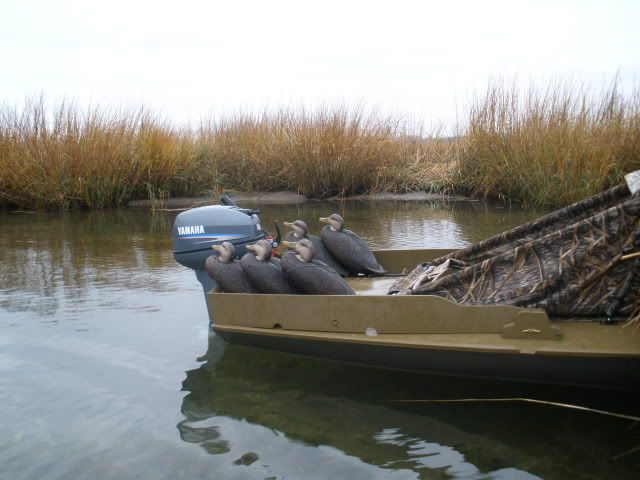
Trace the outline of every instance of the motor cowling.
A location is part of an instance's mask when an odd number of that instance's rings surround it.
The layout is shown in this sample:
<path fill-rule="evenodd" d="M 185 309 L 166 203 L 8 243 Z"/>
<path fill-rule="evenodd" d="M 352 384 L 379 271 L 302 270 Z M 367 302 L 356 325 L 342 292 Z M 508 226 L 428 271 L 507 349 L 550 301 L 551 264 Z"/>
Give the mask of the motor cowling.
<path fill-rule="evenodd" d="M 246 245 L 254 243 L 268 235 L 262 229 L 257 211 L 253 210 L 240 208 L 235 205 L 211 205 L 191 209 L 181 213 L 175 219 L 172 230 L 173 252 L 174 257 L 177 262 L 195 271 L 197 277 L 206 293 L 217 285 L 204 271 L 205 262 L 208 257 L 217 253 L 211 246 L 227 241 L 233 244 L 238 258 L 246 253 Z"/>
<path fill-rule="evenodd" d="M 218 205 L 211 205 L 191 209 L 181 213 L 176 217 L 173 227 L 173 251 L 174 257 L 180 264 L 195 270 L 203 270 L 205 260 L 211 255 L 217 254 L 211 246 L 227 241 L 234 244 L 238 258 L 244 254 L 246 245 L 257 241 L 265 237 L 265 233 L 261 227 L 259 218 L 252 210 L 242 209 L 234 206 Z"/>

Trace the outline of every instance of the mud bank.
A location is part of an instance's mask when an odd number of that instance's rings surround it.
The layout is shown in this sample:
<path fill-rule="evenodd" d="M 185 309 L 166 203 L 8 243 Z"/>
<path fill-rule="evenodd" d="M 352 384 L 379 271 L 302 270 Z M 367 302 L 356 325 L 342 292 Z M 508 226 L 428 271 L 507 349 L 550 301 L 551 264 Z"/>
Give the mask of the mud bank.
<path fill-rule="evenodd" d="M 428 193 L 419 191 L 407 193 L 382 193 L 333 198 L 324 200 L 342 201 L 349 200 L 382 201 L 409 201 L 413 202 L 436 201 L 446 201 L 450 202 L 465 201 L 479 201 L 466 196 Z M 290 191 L 282 191 L 280 192 L 224 192 L 235 202 L 241 204 L 299 204 L 318 200 Z M 205 205 L 220 204 L 219 195 L 211 196 L 171 198 L 166 200 L 135 200 L 127 203 L 127 208 L 150 208 L 171 210 L 176 209 L 187 209 Z"/>

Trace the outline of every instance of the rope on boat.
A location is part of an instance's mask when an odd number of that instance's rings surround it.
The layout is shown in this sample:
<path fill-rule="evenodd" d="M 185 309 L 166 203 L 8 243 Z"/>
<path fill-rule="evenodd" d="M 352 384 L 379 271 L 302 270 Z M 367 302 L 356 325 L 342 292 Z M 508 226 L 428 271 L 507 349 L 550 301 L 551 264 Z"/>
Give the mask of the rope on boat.
<path fill-rule="evenodd" d="M 629 420 L 636 422 L 640 422 L 640 417 L 602 410 L 576 405 L 549 401 L 520 397 L 510 397 L 506 398 L 474 398 L 452 399 L 412 399 L 390 400 L 391 402 L 400 403 L 491 403 L 514 402 L 518 402 L 538 404 L 576 410 Z"/>

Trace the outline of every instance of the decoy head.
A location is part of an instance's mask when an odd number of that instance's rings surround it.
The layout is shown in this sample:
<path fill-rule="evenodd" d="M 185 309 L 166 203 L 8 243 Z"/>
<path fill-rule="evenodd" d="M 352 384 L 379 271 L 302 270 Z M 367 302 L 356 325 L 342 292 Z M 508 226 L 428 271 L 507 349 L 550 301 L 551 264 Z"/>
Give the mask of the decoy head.
<path fill-rule="evenodd" d="M 224 242 L 219 245 L 213 245 L 211 248 L 218 252 L 219 256 L 218 256 L 220 261 L 227 263 L 231 262 L 235 254 L 235 247 L 232 243 L 228 242 Z"/>
<path fill-rule="evenodd" d="M 295 250 L 296 253 L 299 259 L 305 262 L 310 262 L 313 260 L 315 251 L 313 245 L 313 243 L 309 240 L 304 238 L 296 242 L 283 241 L 282 244 L 291 250 Z"/>
<path fill-rule="evenodd" d="M 304 238 L 296 242 L 295 249 L 296 252 L 301 259 L 306 262 L 310 262 L 313 260 L 315 251 L 314 252 L 314 247 L 311 241 L 305 238 Z"/>
<path fill-rule="evenodd" d="M 329 217 L 323 217 L 319 218 L 319 221 L 330 225 L 336 230 L 342 230 L 344 223 L 342 216 L 336 213 L 332 213 Z"/>
<path fill-rule="evenodd" d="M 305 222 L 301 220 L 297 220 L 293 222 L 283 222 L 284 225 L 301 237 L 306 237 L 308 231 L 307 226 Z"/>
<path fill-rule="evenodd" d="M 247 245 L 246 249 L 254 253 L 258 260 L 263 261 L 268 260 L 271 256 L 271 244 L 266 240 L 260 240 L 254 244 Z"/>

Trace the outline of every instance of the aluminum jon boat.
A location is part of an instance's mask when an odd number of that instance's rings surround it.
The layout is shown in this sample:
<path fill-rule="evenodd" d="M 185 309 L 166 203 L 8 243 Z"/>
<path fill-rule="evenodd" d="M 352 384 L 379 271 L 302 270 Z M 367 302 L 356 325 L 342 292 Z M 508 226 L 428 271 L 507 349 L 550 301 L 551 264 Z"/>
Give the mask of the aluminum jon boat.
<path fill-rule="evenodd" d="M 634 334 L 634 326 L 625 327 L 624 322 L 608 324 L 582 318 L 550 319 L 544 310 L 500 305 L 460 305 L 440 297 L 427 295 L 397 296 L 378 294 L 375 284 L 383 279 L 351 279 L 356 291 L 364 292 L 355 296 L 276 295 L 219 293 L 214 290 L 206 294 L 212 329 L 230 343 L 370 366 L 449 375 L 481 377 L 623 389 L 640 389 L 640 332 Z M 445 249 L 383 250 L 374 252 L 380 264 L 390 273 L 408 272 L 417 264 L 453 252 Z"/>
<path fill-rule="evenodd" d="M 230 240 L 241 257 L 246 245 L 272 236 L 261 227 L 257 210 L 239 208 L 226 196 L 222 205 L 194 208 L 177 216 L 173 230 L 173 252 L 177 261 L 194 270 L 204 289 L 212 329 L 228 342 L 310 356 L 387 368 L 443 374 L 640 390 L 640 171 L 626 175 L 627 182 L 496 236 L 459 250 L 431 249 L 374 251 L 376 258 L 385 270 L 400 277 L 357 277 L 348 280 L 358 295 L 295 295 L 218 293 L 216 285 L 203 269 L 206 258 L 212 254 L 211 246 Z"/>

